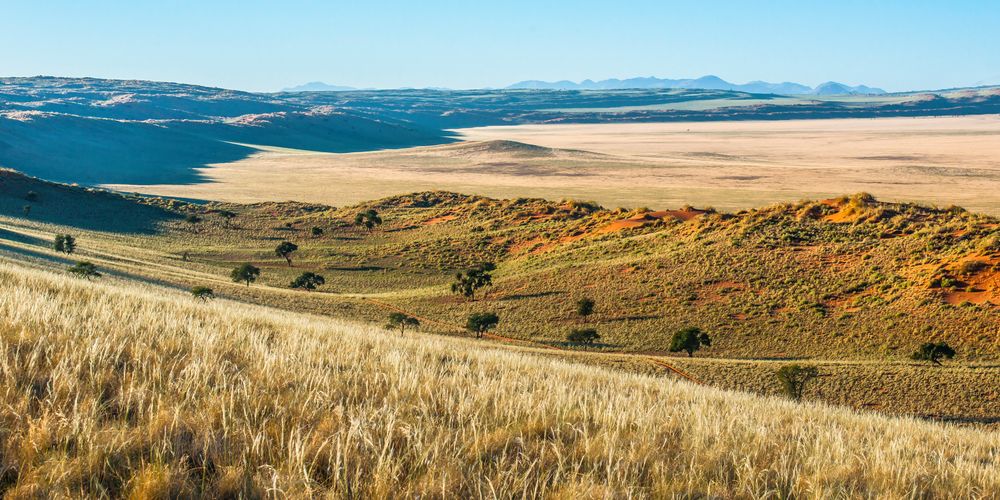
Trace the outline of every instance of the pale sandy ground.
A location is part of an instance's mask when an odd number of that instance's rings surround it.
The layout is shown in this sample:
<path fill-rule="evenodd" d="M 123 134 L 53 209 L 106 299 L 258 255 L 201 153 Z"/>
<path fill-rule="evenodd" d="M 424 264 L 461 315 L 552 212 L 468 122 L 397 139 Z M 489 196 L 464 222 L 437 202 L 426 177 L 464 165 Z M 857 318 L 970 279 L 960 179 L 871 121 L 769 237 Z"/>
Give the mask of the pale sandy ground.
<path fill-rule="evenodd" d="M 608 206 L 667 208 L 687 204 L 731 210 L 782 201 L 822 197 L 866 191 L 885 199 L 960 206 L 1000 215 L 1000 115 L 968 117 L 643 124 L 571 124 L 473 128 L 457 131 L 469 141 L 512 140 L 546 147 L 584 151 L 541 151 L 502 144 L 463 144 L 366 153 L 335 154 L 265 148 L 250 158 L 202 170 L 212 182 L 187 186 L 110 186 L 118 189 L 171 196 L 232 201 L 294 200 L 342 205 L 411 191 L 439 189 L 504 197 L 529 196 L 594 200 Z"/>

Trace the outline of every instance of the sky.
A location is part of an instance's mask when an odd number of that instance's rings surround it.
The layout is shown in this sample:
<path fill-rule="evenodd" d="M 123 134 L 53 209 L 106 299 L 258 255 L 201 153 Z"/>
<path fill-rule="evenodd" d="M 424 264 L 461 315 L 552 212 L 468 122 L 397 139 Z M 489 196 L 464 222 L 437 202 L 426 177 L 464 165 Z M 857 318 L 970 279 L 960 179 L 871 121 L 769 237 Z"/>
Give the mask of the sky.
<path fill-rule="evenodd" d="M 690 78 L 713 74 L 737 84 L 752 80 L 791 81 L 812 85 L 831 80 L 880 87 L 892 91 L 945 88 L 1000 83 L 1000 2 L 995 0 L 907 1 L 806 0 L 761 2 L 714 0 L 710 2 L 650 0 L 503 1 L 499 2 L 462 1 L 174 0 L 2 0 L 0 7 L 0 76 L 55 75 L 171 81 L 253 91 L 272 91 L 312 81 L 373 88 L 424 87 L 474 88 L 501 87 L 520 80 L 573 80 L 635 77 Z"/>

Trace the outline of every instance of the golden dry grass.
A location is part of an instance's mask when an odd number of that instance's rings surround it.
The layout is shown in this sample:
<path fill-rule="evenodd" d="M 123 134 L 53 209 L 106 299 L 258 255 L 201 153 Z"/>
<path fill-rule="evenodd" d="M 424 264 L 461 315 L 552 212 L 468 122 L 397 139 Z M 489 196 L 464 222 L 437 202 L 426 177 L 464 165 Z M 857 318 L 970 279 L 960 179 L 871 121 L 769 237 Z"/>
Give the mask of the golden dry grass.
<path fill-rule="evenodd" d="M 607 206 L 671 208 L 687 204 L 733 210 L 804 198 L 821 198 L 865 190 L 884 200 L 960 205 L 974 211 L 1000 215 L 1000 198 L 995 187 L 1000 179 L 1000 119 L 995 115 L 958 117 L 827 120 L 794 120 L 763 122 L 569 124 L 474 128 L 457 131 L 469 141 L 508 140 L 571 151 L 553 151 L 536 148 L 482 147 L 476 141 L 460 149 L 453 145 L 348 154 L 335 154 L 265 148 L 260 153 L 240 161 L 212 166 L 202 172 L 212 182 L 192 185 L 112 186 L 127 191 L 238 202 L 298 200 L 340 206 L 389 195 L 437 189 L 499 197 L 591 198 Z"/>
<path fill-rule="evenodd" d="M 0 480 L 8 498 L 134 495 L 137 499 L 191 495 L 303 497 L 606 497 L 995 497 L 1000 488 L 1000 434 L 959 429 L 908 419 L 893 419 L 814 404 L 800 404 L 699 387 L 648 376 L 626 374 L 520 353 L 490 349 L 471 341 L 413 335 L 402 338 L 374 327 L 223 301 L 204 304 L 164 289 L 113 282 L 91 282 L 0 264 L 0 468 Z"/>

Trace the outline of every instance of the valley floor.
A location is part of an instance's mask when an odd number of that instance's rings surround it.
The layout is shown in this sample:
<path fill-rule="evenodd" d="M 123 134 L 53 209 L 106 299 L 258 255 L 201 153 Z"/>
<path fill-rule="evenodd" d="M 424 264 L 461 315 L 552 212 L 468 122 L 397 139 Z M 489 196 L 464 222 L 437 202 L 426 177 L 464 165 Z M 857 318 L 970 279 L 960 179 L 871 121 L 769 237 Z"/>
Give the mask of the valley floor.
<path fill-rule="evenodd" d="M 207 182 L 172 185 L 110 185 L 114 189 L 185 198 L 246 202 L 295 200 L 341 206 L 387 196 L 426 190 L 445 190 L 504 198 L 523 196 L 593 200 L 605 206 L 669 208 L 689 204 L 731 211 L 808 198 L 816 199 L 864 191 L 886 200 L 962 206 L 977 212 L 1000 215 L 1000 162 L 1000 118 L 996 115 L 958 117 L 662 123 L 560 124 L 459 129 L 459 136 L 471 142 L 448 145 L 343 154 L 265 147 L 247 158 L 198 170 Z"/>

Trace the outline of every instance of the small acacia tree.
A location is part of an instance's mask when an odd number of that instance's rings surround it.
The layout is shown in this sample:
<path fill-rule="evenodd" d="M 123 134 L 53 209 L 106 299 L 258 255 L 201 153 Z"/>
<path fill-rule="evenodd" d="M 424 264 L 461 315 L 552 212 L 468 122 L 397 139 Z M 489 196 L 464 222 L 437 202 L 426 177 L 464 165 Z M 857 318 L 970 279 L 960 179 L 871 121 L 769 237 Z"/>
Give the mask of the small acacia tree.
<path fill-rule="evenodd" d="M 205 301 L 215 298 L 215 295 L 213 289 L 206 286 L 196 286 L 191 288 L 190 292 L 193 298 L 198 299 Z"/>
<path fill-rule="evenodd" d="M 490 312 L 488 313 L 474 313 L 469 316 L 466 325 L 466 329 L 473 333 L 478 338 L 482 338 L 484 333 L 496 327 L 499 322 L 499 317 L 494 313 Z"/>
<path fill-rule="evenodd" d="M 294 252 L 298 250 L 298 246 L 292 242 L 284 241 L 278 245 L 275 249 L 275 254 L 283 258 L 287 261 L 287 264 L 290 268 L 292 265 L 292 259 L 291 257 Z"/>
<path fill-rule="evenodd" d="M 76 276 L 87 279 L 98 278 L 102 276 L 96 269 L 96 266 L 92 263 L 84 261 L 79 261 L 73 267 L 68 268 L 68 272 Z"/>
<path fill-rule="evenodd" d="M 251 283 L 257 280 L 261 273 L 261 270 L 257 267 L 249 263 L 244 263 L 232 270 L 230 276 L 233 282 L 239 283 L 240 282 L 245 282 L 247 287 L 249 287 Z"/>
<path fill-rule="evenodd" d="M 495 269 L 495 264 L 487 262 L 461 273 L 456 274 L 455 281 L 451 286 L 452 293 L 459 294 L 473 301 L 475 300 L 475 293 L 479 289 L 492 284 L 492 275 L 489 273 Z"/>
<path fill-rule="evenodd" d="M 24 198 L 25 200 L 30 202 L 34 202 L 38 201 L 39 196 L 38 195 L 35 191 L 28 191 L 25 196 Z"/>
<path fill-rule="evenodd" d="M 585 297 L 578 300 L 576 304 L 576 312 L 580 317 L 585 319 L 593 313 L 595 308 L 595 304 L 593 300 Z"/>
<path fill-rule="evenodd" d="M 312 272 L 304 272 L 290 283 L 290 288 L 301 289 L 308 291 L 314 290 L 319 286 L 325 284 L 325 278 L 322 276 Z"/>
<path fill-rule="evenodd" d="M 232 219 L 234 219 L 237 215 L 235 212 L 227 210 L 218 210 L 217 213 L 223 220 L 226 227 L 230 227 Z"/>
<path fill-rule="evenodd" d="M 689 357 L 692 357 L 695 351 L 699 350 L 703 346 L 711 346 L 711 340 L 707 333 L 696 327 L 687 327 L 676 332 L 673 337 L 669 349 L 670 352 L 679 352 L 683 351 L 687 352 Z"/>
<path fill-rule="evenodd" d="M 324 230 L 320 227 L 314 226 L 310 230 L 313 237 L 318 237 L 323 235 L 324 234 Z"/>
<path fill-rule="evenodd" d="M 918 361 L 929 361 L 934 364 L 940 366 L 942 365 L 941 360 L 945 358 L 951 359 L 956 355 L 956 351 L 946 343 L 942 342 L 938 343 L 932 343 L 928 342 L 921 345 L 916 352 L 911 355 L 911 359 Z"/>
<path fill-rule="evenodd" d="M 819 370 L 814 366 L 804 366 L 796 364 L 783 366 L 775 373 L 782 388 L 782 392 L 792 399 L 801 400 L 805 389 L 808 384 L 819 376 Z"/>
<path fill-rule="evenodd" d="M 418 319 L 401 312 L 394 312 L 389 315 L 386 327 L 388 329 L 392 329 L 399 328 L 401 336 L 405 333 L 405 329 L 410 326 L 415 328 L 420 326 L 420 322 Z"/>
<path fill-rule="evenodd" d="M 202 218 L 195 214 L 188 214 L 185 218 L 185 222 L 189 224 L 192 229 L 192 231 L 197 232 L 197 225 L 202 222 Z"/>
<path fill-rule="evenodd" d="M 592 345 L 597 340 L 601 338 L 596 329 L 592 328 L 586 328 L 582 329 L 576 329 L 567 335 L 567 340 L 571 342 Z"/>
<path fill-rule="evenodd" d="M 377 226 L 382 224 L 382 220 L 378 213 L 373 209 L 369 209 L 356 215 L 354 222 L 355 226 L 362 227 L 368 232 L 371 232 Z"/>
<path fill-rule="evenodd" d="M 23 214 L 25 217 L 29 216 L 31 211 L 32 207 L 30 204 L 22 206 L 22 210 Z"/>
<path fill-rule="evenodd" d="M 72 254 L 76 248 L 76 242 L 73 236 L 66 234 L 57 234 L 54 239 L 53 248 L 56 251 L 68 254 Z"/>

